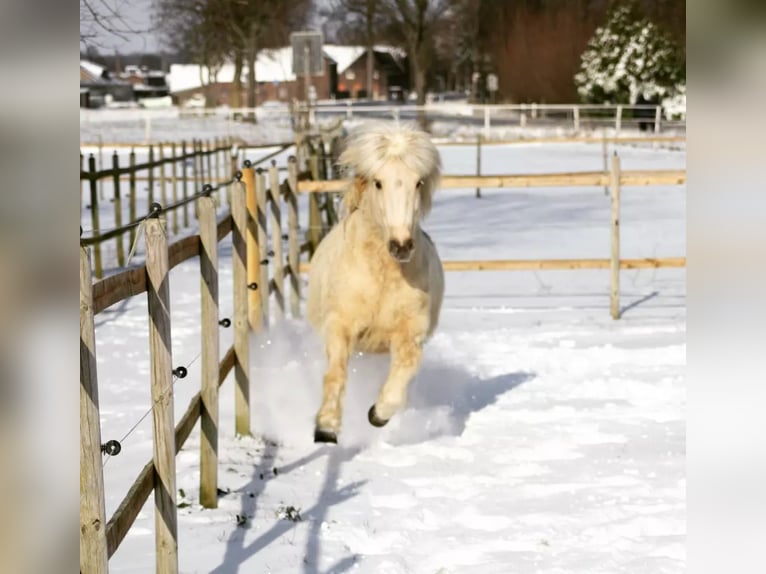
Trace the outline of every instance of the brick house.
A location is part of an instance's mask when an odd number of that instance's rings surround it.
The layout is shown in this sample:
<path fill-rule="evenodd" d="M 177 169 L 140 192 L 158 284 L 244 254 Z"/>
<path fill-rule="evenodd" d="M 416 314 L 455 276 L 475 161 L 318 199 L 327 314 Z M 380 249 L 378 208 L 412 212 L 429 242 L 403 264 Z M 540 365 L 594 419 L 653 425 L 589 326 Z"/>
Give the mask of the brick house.
<path fill-rule="evenodd" d="M 234 64 L 226 63 L 216 73 L 210 74 L 207 68 L 194 64 L 172 64 L 167 77 L 174 103 L 182 106 L 191 100 L 206 94 L 214 106 L 226 105 L 231 107 L 234 73 Z M 292 72 L 292 51 L 290 47 L 271 50 L 264 50 L 260 53 L 256 62 L 256 98 L 259 105 L 265 102 L 288 102 L 294 99 L 304 100 L 306 88 L 303 77 L 296 77 Z M 324 62 L 324 75 L 310 78 L 318 99 L 329 99 L 333 94 L 333 86 L 335 62 L 325 55 Z M 242 70 L 241 81 L 241 105 L 245 106 L 247 89 L 247 67 Z M 206 85 L 202 85 L 203 79 Z"/>
<path fill-rule="evenodd" d="M 336 98 L 367 98 L 367 49 L 359 46 L 342 46 L 328 45 L 324 47 L 326 53 L 336 61 L 337 69 L 337 83 L 335 92 Z M 407 92 L 409 85 L 409 79 L 405 56 L 401 50 L 386 46 L 375 46 L 374 51 L 372 92 L 371 99 L 398 99 L 398 95 Z"/>
<path fill-rule="evenodd" d="M 324 100 L 347 97 L 365 97 L 366 75 L 366 49 L 358 46 L 324 45 L 324 74 L 310 78 L 318 100 Z M 195 64 L 171 64 L 167 79 L 174 102 L 182 106 L 201 101 L 200 96 L 205 94 L 213 106 L 231 106 L 234 74 L 234 64 L 226 63 L 215 73 L 209 73 L 208 69 Z M 281 49 L 264 50 L 259 54 L 256 64 L 256 98 L 259 105 L 268 102 L 287 102 L 305 99 L 306 89 L 303 77 L 296 77 L 292 72 L 292 51 L 289 46 Z M 377 99 L 388 99 L 394 87 L 406 92 L 408 84 L 406 63 L 402 51 L 387 47 L 376 47 L 373 90 L 373 97 Z M 245 106 L 247 85 L 247 68 L 242 71 L 240 105 Z"/>

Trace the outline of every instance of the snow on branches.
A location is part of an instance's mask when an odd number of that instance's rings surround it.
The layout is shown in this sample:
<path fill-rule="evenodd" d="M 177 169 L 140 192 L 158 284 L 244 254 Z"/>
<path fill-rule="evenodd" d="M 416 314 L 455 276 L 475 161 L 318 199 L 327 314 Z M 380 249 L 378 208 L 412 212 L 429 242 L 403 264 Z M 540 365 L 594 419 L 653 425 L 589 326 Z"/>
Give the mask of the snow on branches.
<path fill-rule="evenodd" d="M 658 103 L 673 99 L 676 104 L 682 93 L 685 104 L 685 73 L 676 56 L 678 47 L 662 30 L 649 20 L 637 16 L 634 7 L 630 4 L 617 7 L 610 15 L 606 24 L 596 30 L 581 56 L 580 70 L 573 78 L 581 99 L 588 103 Z"/>

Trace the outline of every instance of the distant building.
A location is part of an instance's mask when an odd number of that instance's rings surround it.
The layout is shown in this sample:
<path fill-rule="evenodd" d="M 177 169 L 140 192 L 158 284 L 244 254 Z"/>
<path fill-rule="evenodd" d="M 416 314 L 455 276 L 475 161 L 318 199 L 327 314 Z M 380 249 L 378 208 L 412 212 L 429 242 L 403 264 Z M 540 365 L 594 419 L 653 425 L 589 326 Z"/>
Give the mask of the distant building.
<path fill-rule="evenodd" d="M 183 106 L 188 103 L 201 102 L 201 96 L 207 95 L 215 106 L 231 106 L 234 86 L 234 64 L 228 63 L 213 71 L 195 64 L 171 64 L 168 76 L 168 83 L 174 103 Z M 262 50 L 258 56 L 255 69 L 256 85 L 256 95 L 258 104 L 275 101 L 288 102 L 294 99 L 304 99 L 306 89 L 303 77 L 296 77 L 292 72 L 292 50 L 290 47 L 271 50 Z M 318 99 L 327 99 L 331 97 L 331 66 L 335 64 L 331 59 L 324 57 L 324 75 L 309 78 Z M 246 103 L 248 76 L 247 65 L 241 71 L 241 86 L 240 101 L 243 108 Z"/>
<path fill-rule="evenodd" d="M 125 66 L 125 71 L 120 74 L 120 78 L 132 83 L 134 95 L 137 101 L 148 98 L 159 98 L 169 96 L 170 90 L 166 80 L 166 74 L 158 70 L 150 70 L 145 67 L 141 67 L 133 65 Z"/>
<path fill-rule="evenodd" d="M 366 48 L 357 46 L 324 45 L 324 74 L 310 77 L 311 97 L 322 100 L 337 98 L 366 98 Z M 196 64 L 172 64 L 167 78 L 170 93 L 175 103 L 181 106 L 202 106 L 206 96 L 214 106 L 231 106 L 234 86 L 234 64 L 226 63 L 217 70 L 209 70 Z M 256 98 L 259 105 L 268 102 L 289 102 L 295 99 L 302 100 L 306 98 L 306 88 L 303 77 L 292 74 L 292 48 L 286 47 L 260 51 L 256 63 Z M 373 99 L 390 99 L 392 94 L 403 94 L 408 88 L 407 68 L 403 53 L 394 48 L 380 46 L 375 48 L 375 59 L 373 87 Z M 240 102 L 242 107 L 246 106 L 247 79 L 247 65 L 242 68 Z"/>
<path fill-rule="evenodd" d="M 134 100 L 133 86 L 129 82 L 115 77 L 104 67 L 86 60 L 80 60 L 80 107 L 100 107 L 112 102 L 130 102 Z"/>
<path fill-rule="evenodd" d="M 129 103 L 149 99 L 157 99 L 169 96 L 169 89 L 164 72 L 151 70 L 136 66 L 126 66 L 125 71 L 116 76 L 106 68 L 91 61 L 81 60 L 80 65 L 80 107 L 100 107 L 113 103 Z"/>
<path fill-rule="evenodd" d="M 359 46 L 324 45 L 324 51 L 336 62 L 337 82 L 335 86 L 335 95 L 338 99 L 349 98 L 398 99 L 408 90 L 409 81 L 405 55 L 402 50 L 387 46 L 374 46 L 372 94 L 367 94 L 367 48 Z"/>

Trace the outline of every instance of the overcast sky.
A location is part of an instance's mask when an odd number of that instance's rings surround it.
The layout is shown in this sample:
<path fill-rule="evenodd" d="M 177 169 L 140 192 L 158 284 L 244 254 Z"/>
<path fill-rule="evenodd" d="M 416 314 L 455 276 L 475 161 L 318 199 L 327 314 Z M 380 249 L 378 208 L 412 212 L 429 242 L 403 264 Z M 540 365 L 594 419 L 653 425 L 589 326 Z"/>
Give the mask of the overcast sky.
<path fill-rule="evenodd" d="M 112 54 L 116 50 L 124 54 L 134 52 L 157 52 L 161 47 L 158 34 L 152 31 L 152 9 L 154 0 L 101 0 L 116 8 L 128 27 L 137 32 L 125 34 L 126 38 L 121 38 L 103 31 L 98 31 L 98 36 L 95 41 L 97 49 L 104 54 Z M 315 5 L 321 5 L 326 4 L 328 0 L 315 0 Z"/>

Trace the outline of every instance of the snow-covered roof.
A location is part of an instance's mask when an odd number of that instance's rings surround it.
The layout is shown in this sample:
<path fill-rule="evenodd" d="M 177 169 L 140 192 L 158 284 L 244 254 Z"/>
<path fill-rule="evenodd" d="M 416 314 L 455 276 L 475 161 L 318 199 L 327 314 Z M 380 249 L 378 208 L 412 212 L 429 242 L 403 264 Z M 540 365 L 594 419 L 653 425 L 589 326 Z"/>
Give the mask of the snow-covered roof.
<path fill-rule="evenodd" d="M 256 63 L 256 78 L 258 82 L 286 82 L 296 80 L 295 76 L 292 72 L 292 51 L 290 47 L 270 50 L 264 50 L 259 53 Z M 201 87 L 200 74 L 200 66 L 196 64 L 172 64 L 167 75 L 167 83 L 172 93 Z M 233 83 L 235 69 L 233 64 L 227 63 L 220 68 L 216 78 L 219 83 Z M 210 80 L 207 67 L 202 67 L 202 77 L 206 85 Z M 246 82 L 247 70 L 245 66 L 242 71 L 242 82 Z"/>
<path fill-rule="evenodd" d="M 100 65 L 90 61 L 80 59 L 81 80 L 83 71 L 87 76 L 90 76 L 89 80 L 93 81 L 97 81 L 102 78 L 102 74 L 105 69 L 104 67 Z"/>
<path fill-rule="evenodd" d="M 339 74 L 344 72 L 362 56 L 366 53 L 366 47 L 362 46 L 353 46 L 326 44 L 322 47 L 326 55 L 336 62 L 337 66 L 337 70 Z M 372 48 L 377 52 L 389 53 L 395 60 L 402 60 L 405 56 L 405 52 L 399 48 L 385 45 L 376 45 Z"/>
<path fill-rule="evenodd" d="M 292 50 L 290 46 L 276 49 L 263 50 L 259 53 L 256 63 L 256 78 L 258 82 L 284 82 L 295 81 L 296 77 L 292 72 Z M 167 75 L 167 83 L 172 93 L 201 87 L 200 74 L 200 66 L 196 64 L 172 64 Z M 338 73 L 342 73 L 362 56 L 367 49 L 362 46 L 345 46 L 328 44 L 323 46 L 324 55 L 336 62 Z M 234 64 L 226 63 L 220 69 L 216 78 L 219 83 L 232 83 L 234 76 Z M 377 44 L 374 51 L 390 53 L 395 59 L 404 58 L 404 53 L 401 49 Z M 203 66 L 202 75 L 205 85 L 210 81 L 208 69 Z M 242 82 L 246 82 L 247 72 L 246 66 L 242 72 Z"/>
<path fill-rule="evenodd" d="M 327 44 L 323 46 L 323 50 L 327 56 L 336 62 L 337 66 L 337 72 L 342 73 L 347 69 L 366 52 L 366 48 L 359 46 L 348 46 Z"/>

